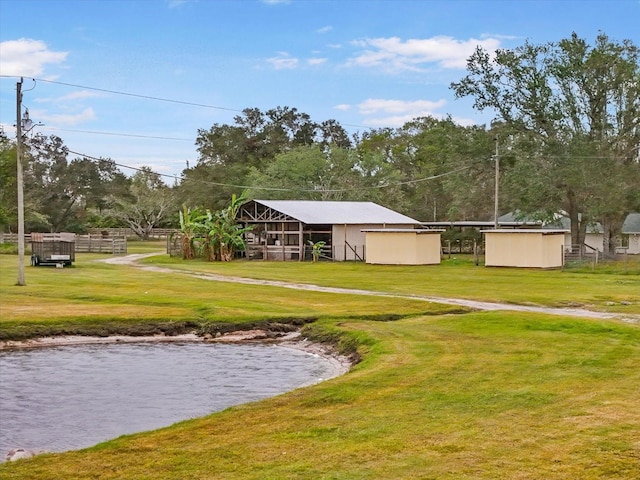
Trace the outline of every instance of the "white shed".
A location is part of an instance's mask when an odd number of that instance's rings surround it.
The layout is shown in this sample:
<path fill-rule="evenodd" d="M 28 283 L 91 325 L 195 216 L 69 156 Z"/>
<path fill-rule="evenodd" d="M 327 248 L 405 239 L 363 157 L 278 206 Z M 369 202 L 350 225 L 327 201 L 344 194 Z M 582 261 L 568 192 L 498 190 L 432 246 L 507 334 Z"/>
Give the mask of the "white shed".
<path fill-rule="evenodd" d="M 532 268 L 560 268 L 564 265 L 565 230 L 529 229 L 497 229 L 493 230 L 483 230 L 485 237 L 485 266 L 527 267 Z"/>
<path fill-rule="evenodd" d="M 441 230 L 415 229 L 373 229 L 364 231 L 366 238 L 366 263 L 375 264 L 408 265 L 416 265 L 439 264 L 441 259 Z"/>

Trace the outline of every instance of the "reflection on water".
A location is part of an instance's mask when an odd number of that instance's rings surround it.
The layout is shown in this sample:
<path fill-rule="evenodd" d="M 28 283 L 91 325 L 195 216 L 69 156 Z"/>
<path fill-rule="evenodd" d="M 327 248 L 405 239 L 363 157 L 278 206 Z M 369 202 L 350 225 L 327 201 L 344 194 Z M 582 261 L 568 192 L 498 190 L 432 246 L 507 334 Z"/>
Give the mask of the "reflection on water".
<path fill-rule="evenodd" d="M 325 359 L 299 351 L 275 346 L 186 343 L 182 344 L 131 344 L 87 345 L 0 352 L 0 462 L 11 448 L 20 447 L 33 450 L 62 451 L 87 447 L 120 435 L 159 428 L 186 419 L 202 416 L 238 404 L 276 395 L 320 380 L 332 374 L 332 365 Z"/>

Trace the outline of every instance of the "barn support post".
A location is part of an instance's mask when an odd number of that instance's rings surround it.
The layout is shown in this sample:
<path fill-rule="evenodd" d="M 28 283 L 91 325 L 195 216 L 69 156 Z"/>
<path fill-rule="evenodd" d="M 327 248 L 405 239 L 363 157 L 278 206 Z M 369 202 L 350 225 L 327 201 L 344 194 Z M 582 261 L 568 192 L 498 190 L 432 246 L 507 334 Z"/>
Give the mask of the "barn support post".
<path fill-rule="evenodd" d="M 345 261 L 347 260 L 347 224 L 344 224 L 344 249 L 343 256 L 344 254 L 343 261 Z"/>
<path fill-rule="evenodd" d="M 304 260 L 305 247 L 304 242 L 304 238 L 303 231 L 302 222 L 298 222 L 298 231 L 299 253 L 299 260 L 300 262 Z"/>
<path fill-rule="evenodd" d="M 268 250 L 267 243 L 268 245 L 267 232 L 267 224 L 265 221 L 263 232 L 265 236 L 264 238 L 263 249 L 263 260 L 269 260 L 268 255 Z"/>

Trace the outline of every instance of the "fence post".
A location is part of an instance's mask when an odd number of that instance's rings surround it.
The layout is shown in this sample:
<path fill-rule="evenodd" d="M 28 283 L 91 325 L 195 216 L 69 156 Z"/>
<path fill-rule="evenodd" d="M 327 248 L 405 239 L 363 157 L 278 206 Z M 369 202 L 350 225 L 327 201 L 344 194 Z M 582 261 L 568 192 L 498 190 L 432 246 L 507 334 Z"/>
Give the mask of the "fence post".
<path fill-rule="evenodd" d="M 479 264 L 478 251 L 477 245 L 477 241 L 475 238 L 473 241 L 473 246 L 474 262 L 475 266 L 478 266 Z"/>

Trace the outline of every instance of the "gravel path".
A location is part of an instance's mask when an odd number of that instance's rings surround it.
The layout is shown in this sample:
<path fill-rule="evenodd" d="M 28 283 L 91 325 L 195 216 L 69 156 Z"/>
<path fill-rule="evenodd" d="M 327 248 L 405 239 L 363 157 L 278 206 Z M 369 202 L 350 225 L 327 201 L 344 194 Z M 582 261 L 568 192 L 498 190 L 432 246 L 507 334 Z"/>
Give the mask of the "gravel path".
<path fill-rule="evenodd" d="M 158 255 L 160 253 L 150 253 L 146 254 L 134 254 L 121 257 L 115 257 L 103 260 L 105 263 L 134 266 L 143 270 L 164 273 L 179 274 L 205 280 L 253 285 L 262 285 L 293 289 L 342 294 L 350 294 L 411 299 L 465 307 L 477 310 L 488 311 L 507 311 L 530 312 L 557 315 L 610 320 L 615 319 L 629 323 L 640 324 L 640 315 L 626 315 L 573 308 L 560 308 L 532 306 L 487 302 L 464 299 L 430 296 L 392 294 L 367 290 L 323 286 L 317 285 L 229 276 L 217 274 L 178 270 L 167 267 L 161 267 L 137 264 L 138 260 Z"/>

